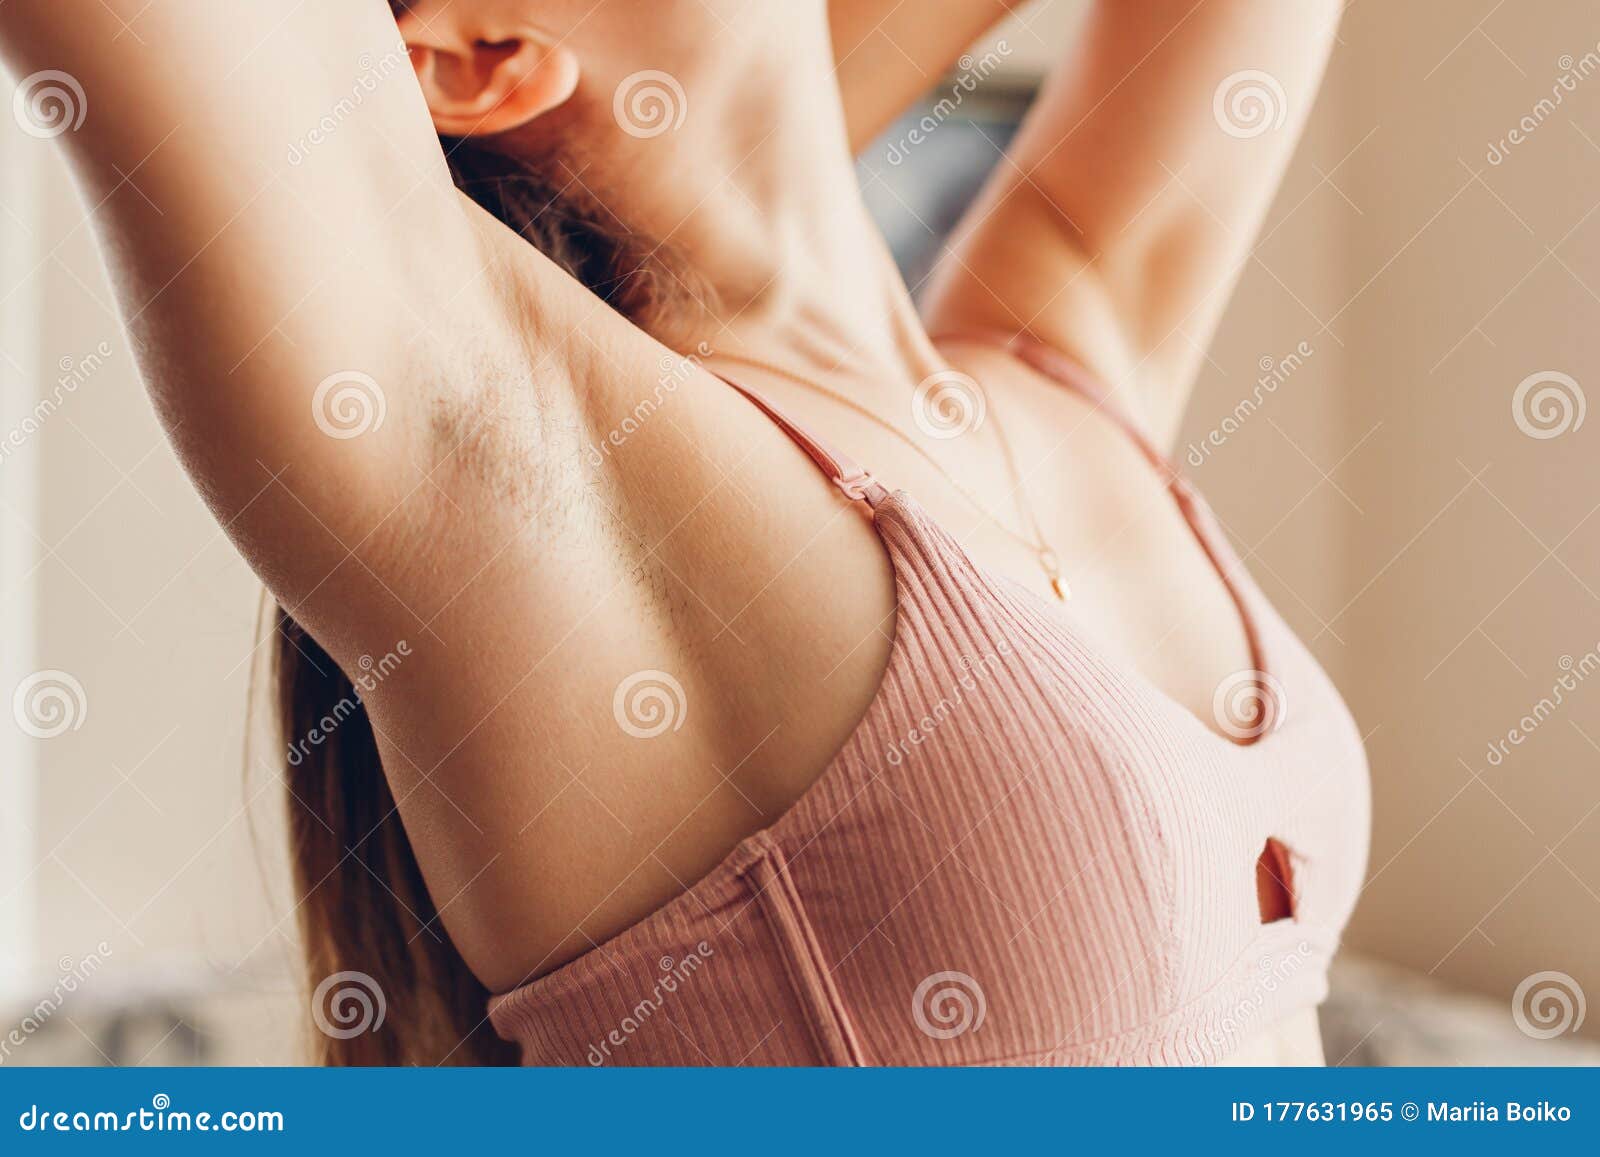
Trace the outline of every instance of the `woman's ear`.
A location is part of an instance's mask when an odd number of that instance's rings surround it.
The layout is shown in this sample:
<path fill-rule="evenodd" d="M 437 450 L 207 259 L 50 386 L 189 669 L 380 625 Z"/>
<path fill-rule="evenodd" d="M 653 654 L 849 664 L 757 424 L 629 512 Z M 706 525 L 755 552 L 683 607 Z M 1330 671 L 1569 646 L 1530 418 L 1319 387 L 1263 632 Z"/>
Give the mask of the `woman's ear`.
<path fill-rule="evenodd" d="M 575 91 L 579 73 L 577 60 L 571 50 L 526 28 L 502 30 L 476 26 L 468 14 L 453 18 L 454 9 L 471 7 L 451 5 L 432 15 L 426 23 L 410 12 L 399 17 L 399 26 L 439 134 L 460 137 L 491 135 L 514 129 L 563 104 Z"/>

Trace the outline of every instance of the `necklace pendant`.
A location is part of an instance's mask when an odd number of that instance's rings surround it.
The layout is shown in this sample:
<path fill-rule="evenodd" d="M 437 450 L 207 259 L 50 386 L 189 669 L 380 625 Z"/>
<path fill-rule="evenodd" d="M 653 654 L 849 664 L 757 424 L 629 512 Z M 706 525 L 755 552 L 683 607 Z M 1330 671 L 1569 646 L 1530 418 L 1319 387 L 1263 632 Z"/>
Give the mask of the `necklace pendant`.
<path fill-rule="evenodd" d="M 1038 559 L 1049 581 L 1051 588 L 1058 600 L 1065 602 L 1071 598 L 1070 589 L 1063 579 L 1058 559 L 1053 550 L 1043 546 L 1038 552 Z"/>

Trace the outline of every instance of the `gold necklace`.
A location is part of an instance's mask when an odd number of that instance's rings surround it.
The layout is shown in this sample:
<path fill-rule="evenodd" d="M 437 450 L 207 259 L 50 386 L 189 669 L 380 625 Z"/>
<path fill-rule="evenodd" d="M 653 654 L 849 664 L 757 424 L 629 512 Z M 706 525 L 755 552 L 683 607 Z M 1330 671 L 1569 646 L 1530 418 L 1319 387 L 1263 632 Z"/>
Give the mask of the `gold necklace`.
<path fill-rule="evenodd" d="M 992 525 L 1033 552 L 1056 597 L 1063 602 L 1071 597 L 1070 588 L 1062 574 L 1057 554 L 1046 538 L 1021 476 L 1010 441 L 994 407 L 989 407 L 1007 471 L 1013 483 L 1017 504 L 1033 531 L 1032 538 L 1021 534 L 995 515 L 922 446 L 908 434 L 864 405 L 842 393 L 773 363 L 745 355 L 718 351 L 714 357 L 772 373 L 824 395 L 875 423 L 897 438 L 931 465 L 960 496 Z"/>

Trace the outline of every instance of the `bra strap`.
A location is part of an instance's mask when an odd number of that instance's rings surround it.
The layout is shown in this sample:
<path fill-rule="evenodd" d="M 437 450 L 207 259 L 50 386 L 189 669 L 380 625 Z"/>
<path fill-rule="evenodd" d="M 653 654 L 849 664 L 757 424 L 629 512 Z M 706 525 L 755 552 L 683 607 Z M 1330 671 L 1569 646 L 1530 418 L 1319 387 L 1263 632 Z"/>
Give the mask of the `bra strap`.
<path fill-rule="evenodd" d="M 1237 602 L 1242 598 L 1232 576 L 1244 567 L 1208 504 L 1175 463 L 1153 442 L 1135 420 L 1113 401 L 1099 379 L 1069 355 L 1029 334 L 985 327 L 946 331 L 931 336 L 933 341 L 970 344 L 1003 350 L 1046 377 L 1083 396 L 1105 412 L 1158 472 L 1202 545 L 1212 559 Z M 1248 612 L 1246 625 L 1254 646 L 1255 636 Z"/>
<path fill-rule="evenodd" d="M 792 420 L 780 409 L 756 390 L 722 374 L 718 375 L 760 410 L 809 456 L 850 501 L 864 501 L 874 509 L 889 495 L 887 489 L 851 459 L 830 449 L 826 444 Z"/>
<path fill-rule="evenodd" d="M 943 331 L 931 336 L 933 341 L 976 345 L 999 349 L 1018 359 L 1036 371 L 1084 397 L 1101 409 L 1123 431 L 1168 483 L 1183 483 L 1181 473 L 1122 407 L 1114 401 L 1099 380 L 1078 362 L 1059 350 L 1028 334 L 997 329 L 975 328 Z"/>

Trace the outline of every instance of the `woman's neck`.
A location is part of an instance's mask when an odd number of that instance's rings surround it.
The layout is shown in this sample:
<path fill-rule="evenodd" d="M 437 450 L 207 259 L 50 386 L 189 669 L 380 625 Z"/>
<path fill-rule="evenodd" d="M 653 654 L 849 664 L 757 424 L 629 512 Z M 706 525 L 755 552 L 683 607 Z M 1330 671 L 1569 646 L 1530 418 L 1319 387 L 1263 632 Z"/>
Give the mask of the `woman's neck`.
<path fill-rule="evenodd" d="M 700 338 L 711 348 L 760 356 L 806 374 L 919 380 L 940 367 L 880 230 L 866 208 L 855 175 L 843 110 L 831 70 L 831 48 L 823 37 L 812 68 L 797 64 L 793 45 L 783 68 L 755 67 L 747 77 L 699 86 L 710 97 L 687 119 L 722 128 L 677 141 L 669 154 L 636 150 L 637 174 L 649 184 L 629 190 L 650 202 L 639 206 L 653 236 L 682 253 L 716 297 Z"/>

